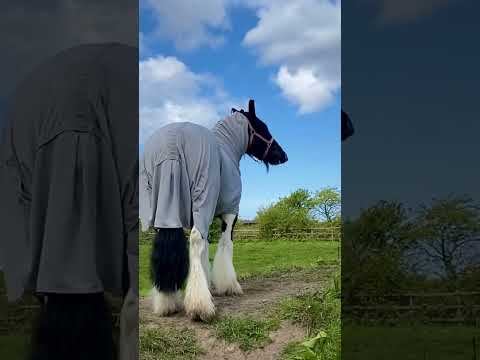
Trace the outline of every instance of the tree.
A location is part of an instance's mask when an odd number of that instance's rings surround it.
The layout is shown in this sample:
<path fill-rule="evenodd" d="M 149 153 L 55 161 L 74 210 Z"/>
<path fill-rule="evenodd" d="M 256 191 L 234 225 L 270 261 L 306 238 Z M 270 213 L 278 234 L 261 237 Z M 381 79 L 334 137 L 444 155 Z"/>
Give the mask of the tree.
<path fill-rule="evenodd" d="M 298 211 L 307 212 L 311 210 L 312 206 L 312 201 L 311 194 L 308 190 L 304 189 L 298 189 L 286 197 L 280 199 L 277 203 L 278 206 L 285 206 L 285 208 L 294 211 Z"/>
<path fill-rule="evenodd" d="M 277 202 L 265 207 L 261 208 L 257 213 L 256 219 L 259 224 L 260 234 L 263 238 L 271 238 L 275 229 L 284 232 L 294 229 L 299 229 L 311 226 L 314 221 L 311 214 L 312 206 L 312 200 L 310 192 L 304 189 L 298 189 L 286 197 L 280 198 Z"/>
<path fill-rule="evenodd" d="M 474 256 L 478 256 L 473 249 L 475 243 L 480 243 L 480 214 L 478 205 L 470 198 L 458 197 L 449 197 L 445 199 L 435 199 L 430 206 L 422 205 L 418 213 L 416 228 L 417 236 L 417 246 L 430 262 L 427 264 L 430 271 L 435 273 L 448 280 L 456 281 L 458 275 L 466 266 L 470 265 L 475 261 Z M 439 263 L 442 267 L 442 271 L 437 271 Z"/>
<path fill-rule="evenodd" d="M 364 291 L 379 294 L 384 294 L 394 292 L 404 288 L 407 280 L 406 271 L 407 266 L 404 252 L 410 243 L 411 231 L 412 226 L 407 213 L 402 204 L 394 202 L 381 201 L 376 204 L 362 211 L 358 218 L 352 221 L 346 221 L 343 225 L 342 254 L 342 267 L 347 270 L 342 277 L 343 291 L 346 303 L 350 303 L 356 293 Z"/>
<path fill-rule="evenodd" d="M 332 187 L 328 187 L 320 191 L 316 192 L 311 201 L 312 215 L 317 219 L 326 221 L 330 222 L 339 217 L 340 213 L 341 205 L 341 197 L 340 193 L 337 188 Z"/>

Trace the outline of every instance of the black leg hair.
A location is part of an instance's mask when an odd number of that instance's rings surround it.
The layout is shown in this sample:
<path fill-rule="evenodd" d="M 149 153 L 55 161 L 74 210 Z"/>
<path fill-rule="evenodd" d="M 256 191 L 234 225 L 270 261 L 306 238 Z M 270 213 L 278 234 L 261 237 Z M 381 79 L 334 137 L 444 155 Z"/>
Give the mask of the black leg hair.
<path fill-rule="evenodd" d="M 232 224 L 231 233 L 231 239 L 233 243 L 233 234 L 234 228 L 238 219 L 238 215 L 236 215 L 234 220 Z M 227 223 L 222 218 L 222 222 L 221 229 L 222 233 L 226 231 L 227 227 Z"/>
<path fill-rule="evenodd" d="M 238 215 L 236 215 L 234 220 L 232 224 L 231 233 L 231 240 L 233 244 L 233 234 L 234 230 L 238 217 Z"/>
<path fill-rule="evenodd" d="M 57 294 L 51 293 L 46 295 L 45 301 L 42 305 L 37 324 L 34 327 L 32 337 L 31 360 L 97 360 L 115 360 L 115 349 L 113 343 L 113 329 L 111 311 L 102 293 L 88 294 Z"/>
<path fill-rule="evenodd" d="M 165 292 L 171 292 L 179 290 L 187 278 L 189 267 L 189 258 L 187 246 L 187 240 L 182 228 L 162 228 L 157 230 L 151 256 L 151 279 L 157 290 Z"/>

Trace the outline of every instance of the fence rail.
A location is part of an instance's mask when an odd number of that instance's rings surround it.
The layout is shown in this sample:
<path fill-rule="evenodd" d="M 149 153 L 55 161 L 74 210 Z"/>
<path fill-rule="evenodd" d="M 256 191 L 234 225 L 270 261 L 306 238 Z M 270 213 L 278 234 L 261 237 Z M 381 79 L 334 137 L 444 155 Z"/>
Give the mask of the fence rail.
<path fill-rule="evenodd" d="M 293 239 L 291 240 L 307 239 L 323 241 L 339 241 L 341 232 L 339 226 L 332 226 L 330 227 L 320 227 L 300 229 L 294 229 L 287 231 L 274 229 L 272 233 L 272 239 Z M 234 230 L 234 238 L 238 240 L 252 240 L 261 238 L 261 234 L 259 229 L 241 229 L 243 228 Z"/>
<path fill-rule="evenodd" d="M 469 324 L 480 326 L 480 292 L 444 292 L 440 293 L 417 293 L 393 294 L 381 296 L 370 294 L 357 294 L 354 298 L 352 304 L 344 304 L 342 308 L 347 317 L 354 320 L 365 322 L 374 322 L 412 320 L 430 323 L 452 323 Z"/>

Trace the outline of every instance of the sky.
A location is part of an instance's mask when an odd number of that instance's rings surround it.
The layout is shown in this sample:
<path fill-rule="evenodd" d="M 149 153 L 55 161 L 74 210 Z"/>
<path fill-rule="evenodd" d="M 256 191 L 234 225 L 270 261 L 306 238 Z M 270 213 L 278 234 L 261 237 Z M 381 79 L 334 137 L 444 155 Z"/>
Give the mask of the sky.
<path fill-rule="evenodd" d="M 350 114 L 355 127 L 355 134 L 342 144 L 342 217 L 354 219 L 365 209 L 382 200 L 401 202 L 412 211 L 412 216 L 421 204 L 429 205 L 434 198 L 469 197 L 478 203 L 480 199 L 479 143 L 480 123 L 478 113 L 478 65 L 480 61 L 480 48 L 478 44 L 479 23 L 478 18 L 480 2 L 468 0 L 403 0 L 370 0 L 344 3 L 342 10 L 342 107 Z M 479 262 L 480 242 L 464 250 L 470 261 Z M 409 255 L 417 262 L 421 262 L 425 254 L 416 251 Z M 437 271 L 440 264 L 434 263 L 424 271 Z"/>
<path fill-rule="evenodd" d="M 232 107 L 245 108 L 249 98 L 255 99 L 257 116 L 267 124 L 272 134 L 288 154 L 289 160 L 286 164 L 267 169 L 246 156 L 241 163 L 243 189 L 239 217 L 246 219 L 254 218 L 258 209 L 299 188 L 305 188 L 314 191 L 331 186 L 340 188 L 340 86 L 341 80 L 340 65 L 340 3 L 329 0 L 302 0 L 294 1 L 255 0 L 249 1 L 223 0 L 190 1 L 156 0 L 141 0 L 140 5 L 140 65 L 140 153 L 146 138 L 159 127 L 173 121 L 189 121 L 210 127 L 229 114 Z"/>
<path fill-rule="evenodd" d="M 355 127 L 355 135 L 342 145 L 342 215 L 354 218 L 362 208 L 366 208 L 381 200 L 399 201 L 414 209 L 421 203 L 428 203 L 434 198 L 468 195 L 478 201 L 480 197 L 478 157 L 480 153 L 478 107 L 478 66 L 480 59 L 477 35 L 479 30 L 478 14 L 479 2 L 464 0 L 453 1 L 441 0 L 415 1 L 371 0 L 369 7 L 363 2 L 344 3 L 342 10 L 342 107 L 350 114 Z"/>

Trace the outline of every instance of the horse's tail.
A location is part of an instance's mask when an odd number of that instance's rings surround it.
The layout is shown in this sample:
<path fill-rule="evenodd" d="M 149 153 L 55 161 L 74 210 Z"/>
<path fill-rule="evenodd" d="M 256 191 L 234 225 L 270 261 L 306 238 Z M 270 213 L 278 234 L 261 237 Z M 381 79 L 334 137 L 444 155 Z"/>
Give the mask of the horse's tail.
<path fill-rule="evenodd" d="M 172 292 L 180 289 L 187 278 L 189 266 L 189 261 L 186 237 L 182 228 L 159 228 L 154 240 L 153 250 L 151 256 L 151 278 L 153 283 L 157 290 L 165 292 Z"/>
<path fill-rule="evenodd" d="M 47 294 L 47 300 L 42 306 L 32 337 L 32 345 L 30 359 L 36 360 L 84 359 L 113 360 L 116 353 L 112 336 L 113 326 L 111 312 L 102 292 L 93 294 Z"/>

